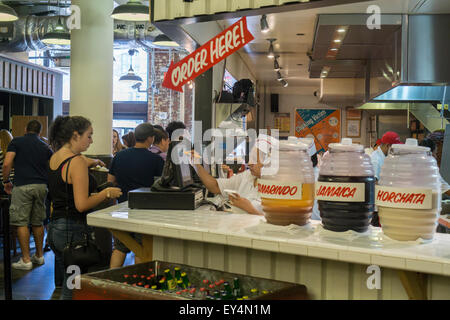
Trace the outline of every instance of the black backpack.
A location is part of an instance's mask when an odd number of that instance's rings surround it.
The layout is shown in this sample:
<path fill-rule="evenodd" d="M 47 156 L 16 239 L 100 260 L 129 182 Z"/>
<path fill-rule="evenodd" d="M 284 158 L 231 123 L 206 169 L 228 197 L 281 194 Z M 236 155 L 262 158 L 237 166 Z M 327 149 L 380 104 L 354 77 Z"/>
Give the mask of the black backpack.
<path fill-rule="evenodd" d="M 233 101 L 239 103 L 246 103 L 250 105 L 254 105 L 254 87 L 253 82 L 249 79 L 241 79 L 234 84 L 233 89 Z"/>

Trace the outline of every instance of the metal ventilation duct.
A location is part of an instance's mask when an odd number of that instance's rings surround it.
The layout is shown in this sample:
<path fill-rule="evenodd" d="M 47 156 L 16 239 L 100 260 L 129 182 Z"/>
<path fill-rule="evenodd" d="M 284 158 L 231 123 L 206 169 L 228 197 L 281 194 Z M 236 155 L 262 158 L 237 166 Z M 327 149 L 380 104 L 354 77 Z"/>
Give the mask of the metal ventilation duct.
<path fill-rule="evenodd" d="M 41 41 L 43 37 L 52 26 L 58 22 L 58 16 L 45 16 L 41 17 L 32 15 L 28 15 L 12 23 L 0 23 L 0 52 L 21 52 L 29 50 L 33 50 L 54 49 L 54 47 L 48 47 Z M 126 48 L 130 47 L 130 42 L 135 42 L 136 46 L 153 47 L 152 42 L 157 35 L 162 34 L 149 22 L 133 22 L 114 20 L 114 44 L 115 48 Z M 63 16 L 62 19 L 63 24 L 66 25 L 67 17 Z"/>

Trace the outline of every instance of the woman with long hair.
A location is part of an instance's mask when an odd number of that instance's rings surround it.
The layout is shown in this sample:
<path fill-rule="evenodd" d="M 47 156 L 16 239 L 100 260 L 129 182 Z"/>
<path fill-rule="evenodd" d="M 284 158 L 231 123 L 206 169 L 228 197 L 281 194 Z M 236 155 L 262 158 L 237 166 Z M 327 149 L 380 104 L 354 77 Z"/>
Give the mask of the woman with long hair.
<path fill-rule="evenodd" d="M 133 131 L 130 131 L 122 137 L 122 139 L 124 143 L 125 147 L 130 148 L 135 146 L 136 142 L 135 136 Z"/>
<path fill-rule="evenodd" d="M 112 139 L 113 147 L 113 155 L 114 157 L 117 153 L 118 152 L 126 148 L 122 143 L 120 137 L 120 136 L 117 130 L 113 129 L 113 141 Z"/>
<path fill-rule="evenodd" d="M 8 145 L 9 145 L 13 138 L 12 134 L 7 130 L 6 129 L 2 129 L 1 131 L 0 129 L 0 174 L 2 174 L 3 162 L 7 151 Z M 13 180 L 14 173 L 13 168 L 10 174 L 10 179 Z M 1 193 L 4 193 L 3 184 L 1 187 Z"/>
<path fill-rule="evenodd" d="M 86 151 L 92 143 L 93 129 L 90 120 L 79 116 L 58 116 L 51 127 L 49 140 L 55 152 L 49 160 L 49 192 L 53 205 L 53 210 L 49 230 L 49 243 L 55 254 L 55 277 L 63 277 L 63 282 L 61 299 L 72 299 L 72 291 L 67 286 L 68 275 L 64 269 L 63 256 L 63 251 L 70 241 L 78 241 L 82 239 L 86 231 L 92 232 L 92 228 L 88 227 L 86 221 L 86 214 L 105 200 L 118 198 L 122 193 L 119 188 L 107 188 L 97 193 L 95 179 L 89 175 L 88 168 L 103 163 L 99 160 L 86 158 L 80 154 Z"/>

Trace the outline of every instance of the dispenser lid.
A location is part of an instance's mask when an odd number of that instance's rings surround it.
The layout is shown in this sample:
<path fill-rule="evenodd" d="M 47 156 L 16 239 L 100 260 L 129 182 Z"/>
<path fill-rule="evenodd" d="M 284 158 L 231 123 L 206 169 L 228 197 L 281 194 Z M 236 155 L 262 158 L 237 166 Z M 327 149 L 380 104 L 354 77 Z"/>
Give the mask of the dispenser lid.
<path fill-rule="evenodd" d="M 331 150 L 341 151 L 348 152 L 361 152 L 364 150 L 364 146 L 359 144 L 353 144 L 351 138 L 343 138 L 340 143 L 335 143 L 329 144 L 330 151 Z"/>
<path fill-rule="evenodd" d="M 290 151 L 308 151 L 309 146 L 301 142 L 297 140 L 296 142 L 292 141 L 286 140 L 279 141 L 279 150 Z"/>
<path fill-rule="evenodd" d="M 395 151 L 402 152 L 427 152 L 431 151 L 429 147 L 419 146 L 418 144 L 418 140 L 413 138 L 407 138 L 405 144 L 396 144 L 392 145 L 393 152 L 397 152 Z"/>
<path fill-rule="evenodd" d="M 298 138 L 298 141 L 307 145 L 308 145 L 308 153 L 311 157 L 312 156 L 317 153 L 317 151 L 314 140 L 313 138 Z"/>

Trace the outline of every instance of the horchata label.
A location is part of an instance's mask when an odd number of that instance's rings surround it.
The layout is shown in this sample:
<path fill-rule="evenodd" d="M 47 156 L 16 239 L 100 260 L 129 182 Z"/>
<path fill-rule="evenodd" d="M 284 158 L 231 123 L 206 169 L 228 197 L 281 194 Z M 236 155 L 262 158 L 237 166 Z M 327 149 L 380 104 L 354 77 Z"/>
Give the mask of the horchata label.
<path fill-rule="evenodd" d="M 384 186 L 379 186 L 377 185 L 375 189 L 375 202 L 377 206 L 397 208 L 416 209 L 432 209 L 432 189 L 406 188 L 400 188 Z"/>
<path fill-rule="evenodd" d="M 261 198 L 272 199 L 300 200 L 302 199 L 302 184 L 293 182 L 280 182 L 272 180 L 266 180 L 258 179 L 258 192 Z"/>
<path fill-rule="evenodd" d="M 346 183 L 326 182 L 322 182 L 318 181 L 315 185 L 315 199 L 317 200 L 339 202 L 365 202 L 365 183 Z"/>

